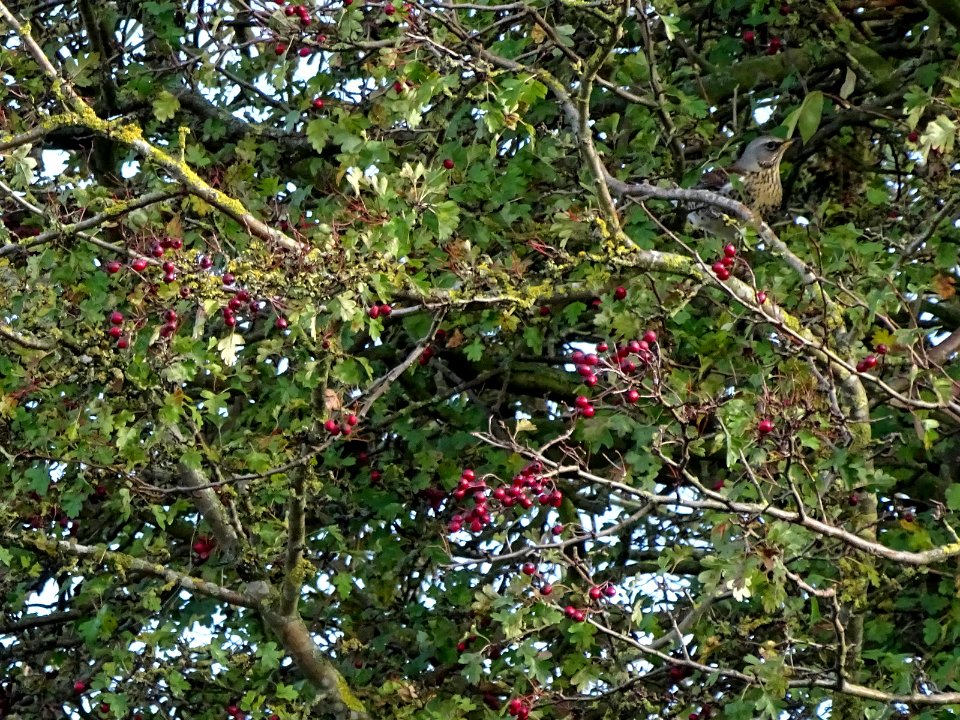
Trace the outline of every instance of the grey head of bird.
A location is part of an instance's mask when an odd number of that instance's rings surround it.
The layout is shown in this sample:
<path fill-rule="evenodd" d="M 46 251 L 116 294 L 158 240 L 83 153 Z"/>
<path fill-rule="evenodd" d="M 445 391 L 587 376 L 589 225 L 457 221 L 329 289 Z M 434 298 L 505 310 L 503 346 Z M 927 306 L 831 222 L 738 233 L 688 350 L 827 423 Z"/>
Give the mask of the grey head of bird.
<path fill-rule="evenodd" d="M 749 143 L 738 160 L 729 169 L 733 171 L 742 173 L 759 172 L 777 168 L 785 153 L 792 143 L 792 140 L 786 140 L 773 136 L 765 135 L 756 138 Z"/>

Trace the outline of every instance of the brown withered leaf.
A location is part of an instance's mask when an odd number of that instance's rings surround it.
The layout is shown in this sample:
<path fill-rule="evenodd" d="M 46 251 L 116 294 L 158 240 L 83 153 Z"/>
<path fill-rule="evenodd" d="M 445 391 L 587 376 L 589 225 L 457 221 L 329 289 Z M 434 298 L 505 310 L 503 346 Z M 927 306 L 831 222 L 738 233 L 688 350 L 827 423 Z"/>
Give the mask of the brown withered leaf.
<path fill-rule="evenodd" d="M 167 236 L 175 238 L 181 238 L 183 235 L 183 230 L 181 221 L 179 215 L 174 215 L 168 222 L 165 227 L 165 232 Z"/>
<path fill-rule="evenodd" d="M 342 406 L 341 401 L 337 393 L 333 390 L 327 387 L 324 391 L 324 406 L 329 411 L 339 411 Z"/>
<path fill-rule="evenodd" d="M 454 349 L 462 345 L 464 341 L 464 337 L 459 329 L 455 329 L 452 333 L 448 335 L 446 342 L 446 347 Z"/>
<path fill-rule="evenodd" d="M 933 279 L 933 288 L 940 298 L 945 300 L 954 296 L 956 292 L 956 282 L 954 277 L 941 274 L 937 274 Z"/>

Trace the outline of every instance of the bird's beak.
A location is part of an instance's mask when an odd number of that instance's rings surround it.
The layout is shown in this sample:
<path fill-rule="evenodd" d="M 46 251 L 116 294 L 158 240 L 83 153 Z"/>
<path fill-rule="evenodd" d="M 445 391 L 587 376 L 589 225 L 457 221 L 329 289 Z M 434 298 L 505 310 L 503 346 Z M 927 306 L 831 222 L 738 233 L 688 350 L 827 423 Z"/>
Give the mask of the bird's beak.
<path fill-rule="evenodd" d="M 786 139 L 781 146 L 781 152 L 784 152 L 795 143 L 795 139 Z"/>

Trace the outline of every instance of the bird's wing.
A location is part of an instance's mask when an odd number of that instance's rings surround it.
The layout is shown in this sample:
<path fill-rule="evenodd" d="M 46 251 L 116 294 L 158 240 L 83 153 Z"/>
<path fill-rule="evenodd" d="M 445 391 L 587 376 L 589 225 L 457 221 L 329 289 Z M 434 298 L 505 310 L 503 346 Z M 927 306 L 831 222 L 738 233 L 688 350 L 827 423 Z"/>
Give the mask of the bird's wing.
<path fill-rule="evenodd" d="M 736 171 L 731 168 L 719 168 L 714 170 L 704 173 L 696 187 L 699 189 L 705 189 L 717 192 L 728 192 L 731 187 L 731 180 Z"/>

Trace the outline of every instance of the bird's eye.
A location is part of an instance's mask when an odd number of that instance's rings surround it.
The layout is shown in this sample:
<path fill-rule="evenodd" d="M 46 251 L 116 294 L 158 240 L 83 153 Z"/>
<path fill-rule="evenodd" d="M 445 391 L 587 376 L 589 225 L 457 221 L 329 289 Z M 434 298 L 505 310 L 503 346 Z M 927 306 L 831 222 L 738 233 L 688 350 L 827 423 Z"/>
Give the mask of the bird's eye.
<path fill-rule="evenodd" d="M 766 149 L 771 151 L 775 150 L 779 147 L 779 143 L 775 141 L 768 141 L 765 145 Z"/>

